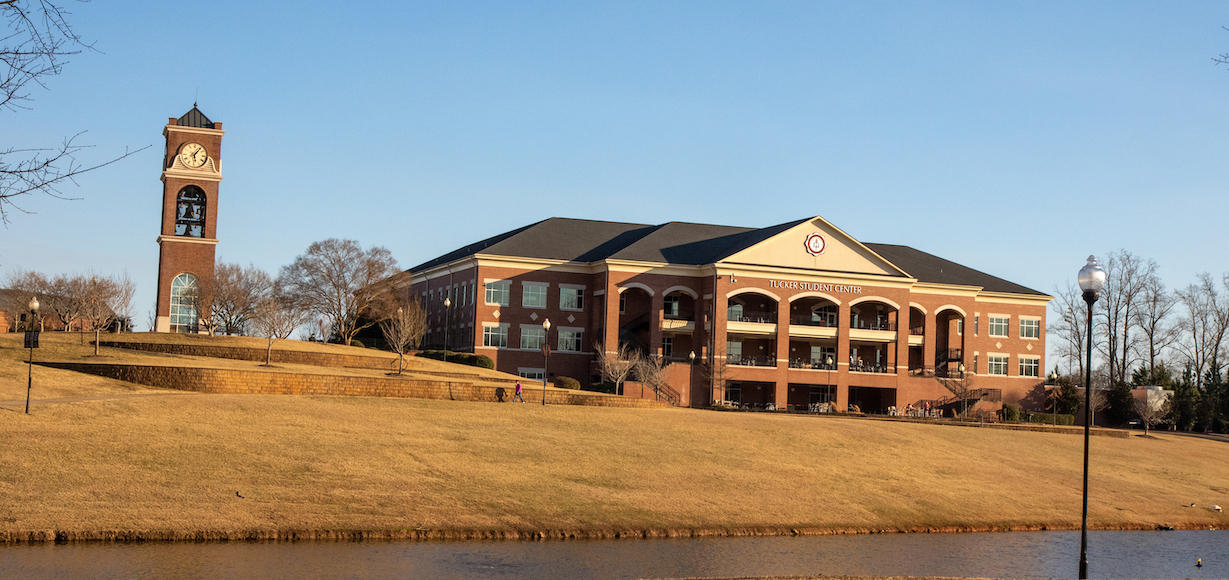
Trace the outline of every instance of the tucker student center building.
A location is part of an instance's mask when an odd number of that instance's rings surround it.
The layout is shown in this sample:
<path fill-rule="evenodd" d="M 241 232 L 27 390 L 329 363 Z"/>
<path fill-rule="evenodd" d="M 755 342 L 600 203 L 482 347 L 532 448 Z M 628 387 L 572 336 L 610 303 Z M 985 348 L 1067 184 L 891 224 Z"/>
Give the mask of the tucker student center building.
<path fill-rule="evenodd" d="M 906 246 L 859 242 L 819 216 L 761 229 L 673 222 L 657 225 L 551 218 L 458 249 L 407 271 L 411 295 L 420 298 L 429 318 L 425 344 L 488 355 L 500 370 L 535 379 L 569 376 L 583 383 L 601 382 L 595 349 L 612 351 L 626 344 L 667 361 L 668 388 L 642 396 L 663 396 L 678 405 L 700 407 L 719 402 L 805 410 L 820 402 L 876 413 L 950 399 L 955 382 L 984 401 L 1016 403 L 1044 380 L 1047 295 Z"/>

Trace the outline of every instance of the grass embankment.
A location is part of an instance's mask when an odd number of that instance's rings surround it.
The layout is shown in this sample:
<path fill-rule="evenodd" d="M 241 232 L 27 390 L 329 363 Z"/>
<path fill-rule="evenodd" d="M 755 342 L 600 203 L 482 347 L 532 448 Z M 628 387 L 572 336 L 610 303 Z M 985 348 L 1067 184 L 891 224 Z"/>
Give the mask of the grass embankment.
<path fill-rule="evenodd" d="M 0 538 L 183 538 L 338 537 L 366 531 L 393 537 L 608 536 L 618 533 L 813 533 L 837 531 L 1079 528 L 1083 438 L 1069 435 L 963 428 L 815 416 L 475 403 L 406 399 L 232 395 L 198 395 L 117 399 L 35 406 L 27 417 L 18 406 L 0 409 Z M 1226 527 L 1229 516 L 1208 510 L 1209 504 L 1229 505 L 1229 448 L 1222 443 L 1160 434 L 1153 438 L 1092 438 L 1090 525 L 1095 528 Z M 104 379 L 35 368 L 36 397 L 153 391 Z M 25 354 L 18 341 L 0 339 L 0 401 L 25 397 Z"/>

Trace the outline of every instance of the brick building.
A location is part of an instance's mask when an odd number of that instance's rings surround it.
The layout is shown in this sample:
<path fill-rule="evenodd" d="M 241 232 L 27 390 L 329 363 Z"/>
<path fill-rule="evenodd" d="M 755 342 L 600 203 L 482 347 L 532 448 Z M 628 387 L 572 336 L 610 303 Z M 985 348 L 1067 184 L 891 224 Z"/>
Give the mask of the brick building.
<path fill-rule="evenodd" d="M 654 393 L 686 406 L 706 406 L 716 402 L 798 409 L 831 402 L 841 411 L 855 405 L 868 413 L 950 402 L 956 389 L 997 408 L 999 401 L 1017 403 L 1044 381 L 1047 295 L 906 246 L 861 243 L 822 218 L 815 217 L 761 229 L 673 222 L 651 225 L 552 218 L 463 247 L 408 270 L 412 296 L 421 299 L 429 317 L 425 344 L 488 355 L 500 370 L 538 379 L 545 373 L 542 343 L 550 345 L 549 375 L 600 382 L 594 351 L 623 343 L 671 362 L 667 392 Z"/>

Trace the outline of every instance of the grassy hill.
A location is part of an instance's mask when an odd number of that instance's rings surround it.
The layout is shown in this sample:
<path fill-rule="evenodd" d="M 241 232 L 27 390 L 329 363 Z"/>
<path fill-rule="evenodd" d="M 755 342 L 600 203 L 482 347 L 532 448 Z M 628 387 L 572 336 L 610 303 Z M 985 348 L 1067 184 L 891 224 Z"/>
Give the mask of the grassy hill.
<path fill-rule="evenodd" d="M 0 405 L 0 538 L 221 538 L 374 536 L 427 537 L 609 536 L 618 533 L 813 533 L 839 531 L 1079 528 L 1083 440 L 1080 436 L 816 416 L 482 403 L 407 399 L 181 394 L 129 397 L 162 391 L 94 377 L 35 367 L 35 398 L 105 396 L 116 398 L 34 406 L 27 416 L 20 405 Z M 1210 504 L 1229 505 L 1229 447 L 1222 443 L 1160 433 L 1154 437 L 1092 438 L 1090 525 L 1095 528 L 1226 527 L 1229 514 L 1210 511 Z M 0 335 L 0 401 L 24 400 L 27 369 L 19 335 Z M 90 360 L 91 347 L 71 334 L 47 339 L 35 357 Z M 107 360 L 169 360 L 175 357 L 104 349 Z"/>

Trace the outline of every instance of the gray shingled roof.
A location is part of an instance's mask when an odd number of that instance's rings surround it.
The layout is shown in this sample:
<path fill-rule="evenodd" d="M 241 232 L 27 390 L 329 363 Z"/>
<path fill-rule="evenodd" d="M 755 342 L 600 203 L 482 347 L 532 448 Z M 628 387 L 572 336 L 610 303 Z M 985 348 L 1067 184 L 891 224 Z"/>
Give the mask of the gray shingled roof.
<path fill-rule="evenodd" d="M 477 254 L 548 259 L 588 263 L 608 259 L 690 265 L 712 264 L 812 218 L 807 218 L 760 229 L 680 222 L 652 225 L 559 218 L 550 218 L 545 220 L 474 243 L 411 268 L 410 272 L 418 272 Z M 981 287 L 989 291 L 1024 294 L 1045 295 L 1036 291 L 906 246 L 867 243 L 866 246 L 911 276 L 923 282 Z"/>
<path fill-rule="evenodd" d="M 991 275 L 964 266 L 907 246 L 870 243 L 864 243 L 867 247 L 912 276 L 921 282 L 981 287 L 986 291 L 1046 296 L 1045 294 Z"/>

